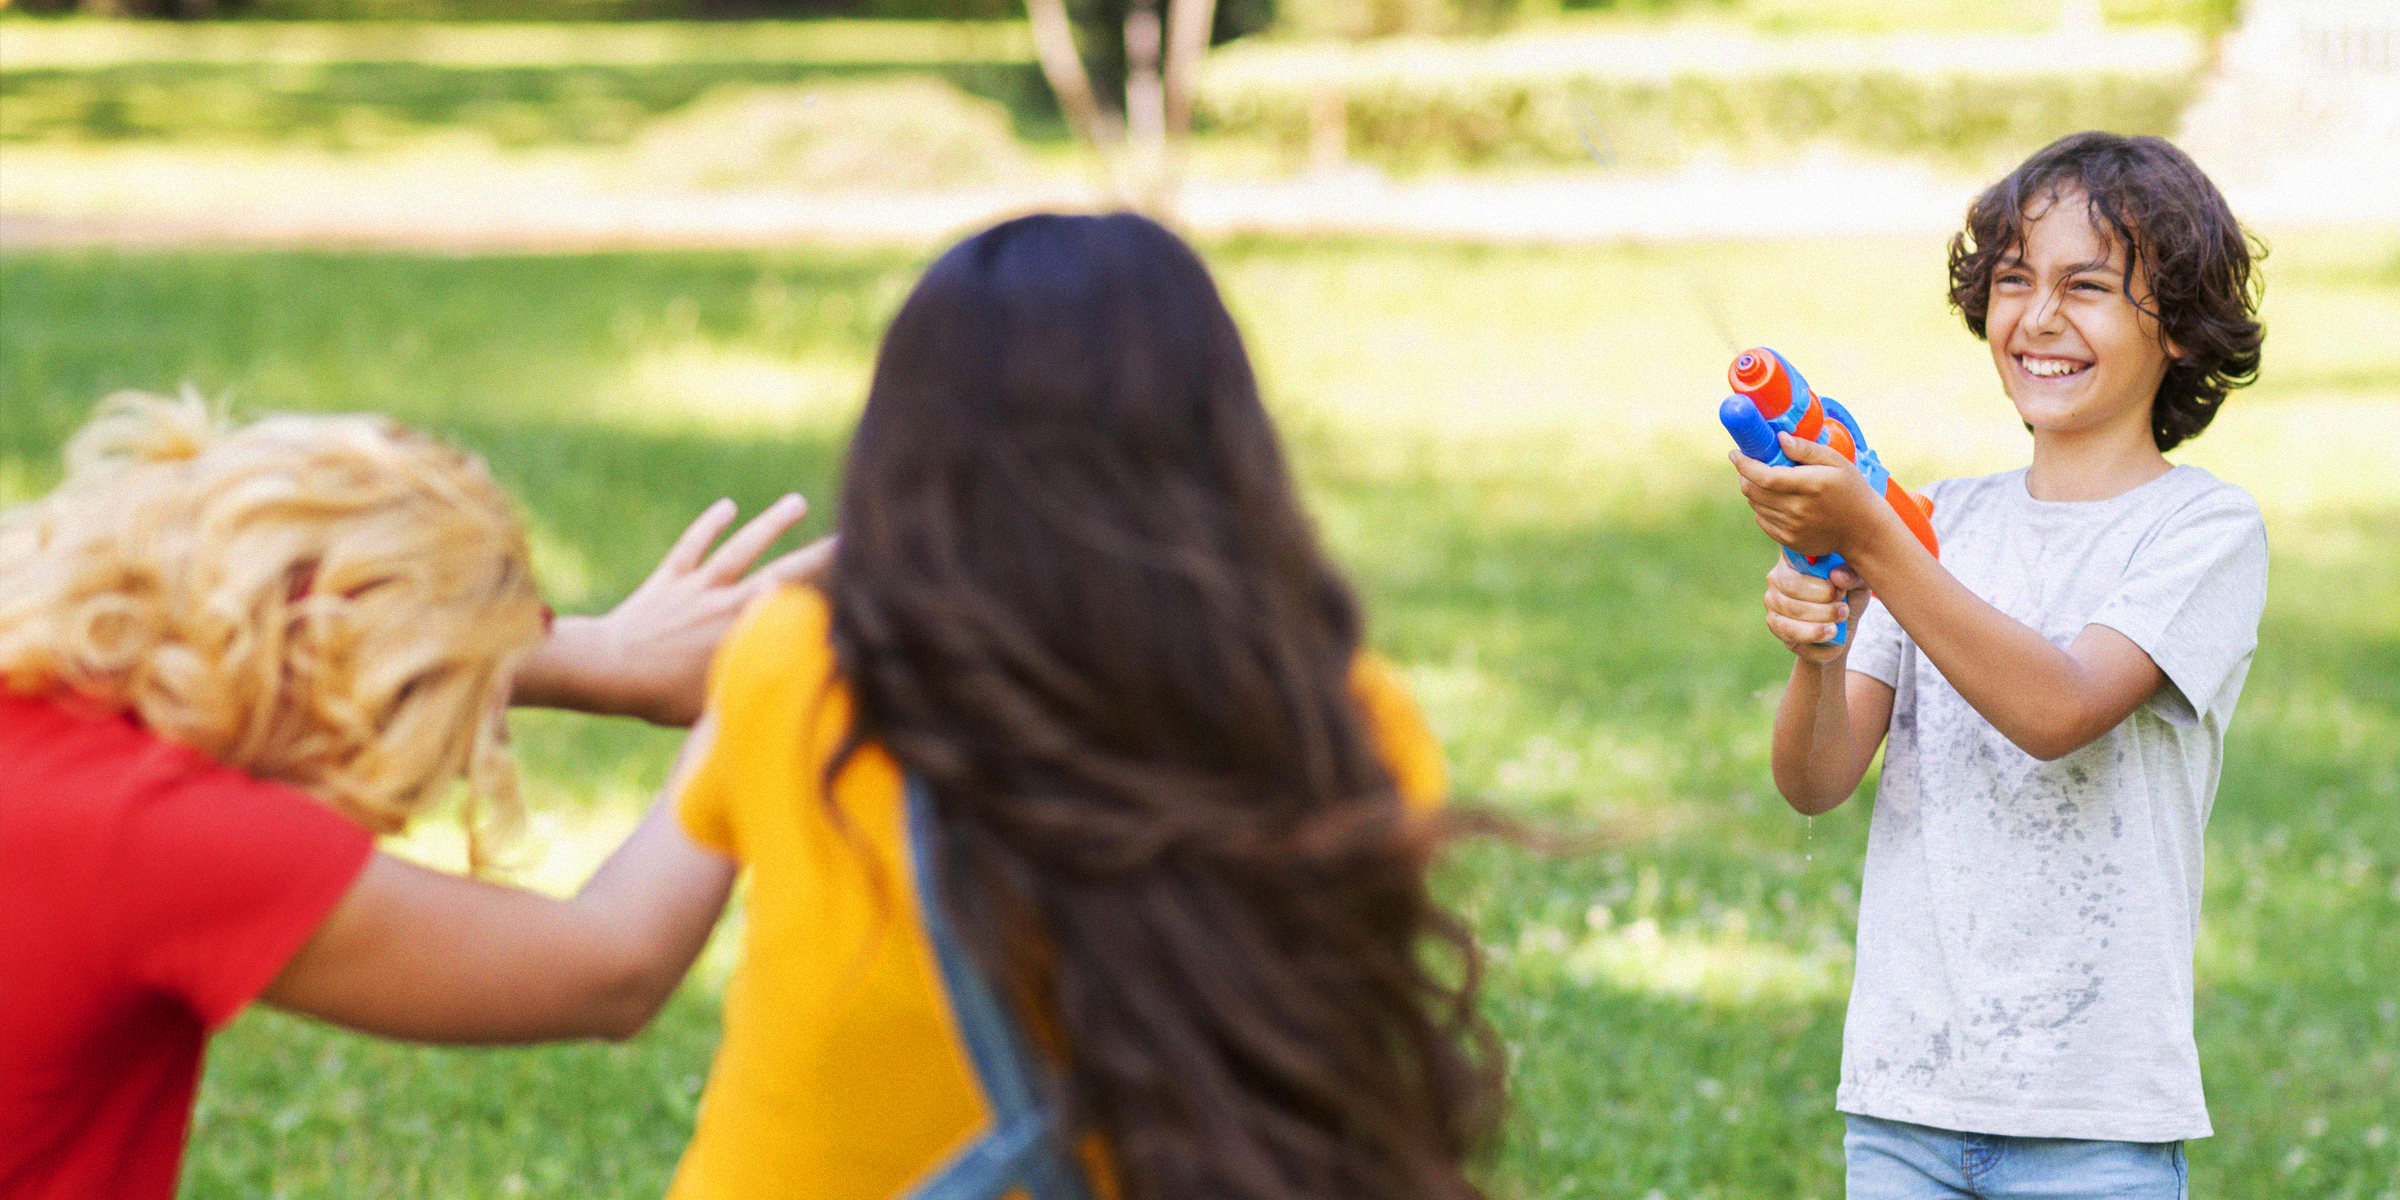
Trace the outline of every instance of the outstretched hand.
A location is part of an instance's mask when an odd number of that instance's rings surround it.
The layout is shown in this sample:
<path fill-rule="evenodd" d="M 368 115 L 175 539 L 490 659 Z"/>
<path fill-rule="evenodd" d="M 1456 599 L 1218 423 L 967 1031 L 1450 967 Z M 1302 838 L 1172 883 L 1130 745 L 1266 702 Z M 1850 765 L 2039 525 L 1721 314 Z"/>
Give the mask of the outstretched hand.
<path fill-rule="evenodd" d="M 750 600 L 781 585 L 817 578 L 831 561 L 835 539 L 826 536 L 750 570 L 760 555 L 807 514 L 807 502 L 796 494 L 786 494 L 710 551 L 738 514 L 729 498 L 710 505 L 683 532 L 648 578 L 608 613 L 596 617 L 559 617 L 549 637 L 516 672 L 512 703 L 639 717 L 660 725 L 686 726 L 697 719 L 705 703 L 708 663 L 719 640 Z"/>
<path fill-rule="evenodd" d="M 1874 520 L 1881 503 L 1855 465 L 1833 448 L 1786 433 L 1778 435 L 1783 454 L 1796 465 L 1776 468 L 1735 451 L 1729 456 L 1742 480 L 1741 490 L 1762 530 L 1782 546 L 1811 557 L 1844 551 L 1844 543 Z"/>

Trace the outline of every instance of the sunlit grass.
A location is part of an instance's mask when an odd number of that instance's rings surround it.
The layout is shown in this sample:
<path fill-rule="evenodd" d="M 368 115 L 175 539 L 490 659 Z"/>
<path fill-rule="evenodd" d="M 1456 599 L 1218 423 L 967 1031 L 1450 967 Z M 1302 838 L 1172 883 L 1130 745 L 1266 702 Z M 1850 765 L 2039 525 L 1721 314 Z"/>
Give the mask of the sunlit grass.
<path fill-rule="evenodd" d="M 1769 549 L 1730 487 L 1712 414 L 1729 349 L 1766 341 L 1852 405 L 1906 480 L 2015 465 L 2026 447 L 1978 345 L 1942 310 L 1939 245 L 1899 239 L 1496 249 L 1441 244 L 1244 242 L 1208 248 L 1285 426 L 1319 526 L 1368 599 L 1374 644 L 1396 662 L 1443 738 L 1461 796 L 1539 821 L 1615 837 L 1604 850 L 1549 859 L 1487 844 L 1462 848 L 1442 883 L 1494 953 L 1491 1011 L 1514 1054 L 1516 1113 L 1492 1167 L 1500 1195 L 1547 1200 L 1836 1197 L 1839 1123 L 1830 1110 L 1868 801 L 1804 822 L 1775 797 L 1765 771 L 1768 719 L 1789 658 L 1757 627 L 1757 592 Z M 882 325 L 922 262 L 916 255 L 797 251 L 455 259 L 376 255 L 18 253 L 0 263 L 0 496 L 26 497 L 54 478 L 56 445 L 105 390 L 191 381 L 247 410 L 336 407 L 387 410 L 476 447 L 526 502 L 549 595 L 571 611 L 622 595 L 697 508 L 724 493 L 752 508 L 790 487 L 830 502 L 839 447 Z M 2230 739 L 2212 828 L 2196 1019 L 2219 1136 L 2191 1147 L 2196 1195 L 2380 1198 L 2400 1165 L 2388 1108 L 2400 1022 L 2385 976 L 2400 947 L 2400 525 L 2400 346 L 2368 326 L 2400 317 L 2400 232 L 2270 232 L 2268 372 L 2189 453 L 2267 501 L 2274 566 L 2262 647 Z M 682 1142 L 713 1039 L 720 949 L 655 1030 L 630 1045 L 468 1053 L 387 1047 L 267 1013 L 243 1018 L 215 1050 L 186 1188 L 193 1197 L 656 1196 Z M 516 734 L 534 814 L 515 869 L 538 887 L 569 889 L 648 802 L 676 745 L 673 733 L 550 714 L 522 714 Z M 456 835 L 435 820 L 405 843 L 410 854 L 456 862 Z"/>

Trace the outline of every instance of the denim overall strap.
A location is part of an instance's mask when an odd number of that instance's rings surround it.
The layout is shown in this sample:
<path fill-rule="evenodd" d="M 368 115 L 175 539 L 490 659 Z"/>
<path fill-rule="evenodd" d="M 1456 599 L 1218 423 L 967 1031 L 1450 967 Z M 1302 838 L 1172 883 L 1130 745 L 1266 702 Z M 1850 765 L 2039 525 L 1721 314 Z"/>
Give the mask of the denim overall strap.
<path fill-rule="evenodd" d="M 1083 1174 L 1063 1144 L 1056 1116 L 1045 1106 L 1037 1064 L 1014 1021 L 951 925 L 941 888 L 939 828 L 924 784 L 911 776 L 905 787 L 909 836 L 923 926 L 931 944 L 954 1015 L 991 1112 L 991 1126 L 909 1193 L 906 1200 L 997 1200 L 1021 1189 L 1030 1200 L 1092 1200 Z"/>

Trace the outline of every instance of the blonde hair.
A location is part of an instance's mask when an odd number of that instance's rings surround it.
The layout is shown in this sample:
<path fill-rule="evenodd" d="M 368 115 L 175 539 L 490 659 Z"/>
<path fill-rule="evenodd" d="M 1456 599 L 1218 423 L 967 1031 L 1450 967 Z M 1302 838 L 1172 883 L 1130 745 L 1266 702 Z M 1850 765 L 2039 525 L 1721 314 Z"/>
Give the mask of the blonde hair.
<path fill-rule="evenodd" d="M 380 417 L 279 415 L 229 430 L 189 390 L 178 399 L 128 392 L 109 397 L 67 445 L 65 479 L 53 493 L 0 515 L 0 682 L 23 695 L 70 694 L 135 714 L 150 729 L 232 767 L 306 790 L 376 833 L 396 832 L 463 775 L 470 860 L 480 867 L 489 835 L 518 820 L 515 779 L 502 724 L 504 691 L 518 657 L 542 636 L 546 614 L 533 585 L 525 533 L 511 505 L 478 460 Z"/>

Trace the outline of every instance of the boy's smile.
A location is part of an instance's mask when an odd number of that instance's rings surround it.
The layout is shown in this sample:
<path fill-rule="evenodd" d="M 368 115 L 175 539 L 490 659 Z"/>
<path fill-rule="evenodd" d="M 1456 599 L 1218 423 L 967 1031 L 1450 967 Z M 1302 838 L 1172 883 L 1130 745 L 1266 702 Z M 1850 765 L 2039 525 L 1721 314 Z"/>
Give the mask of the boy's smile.
<path fill-rule="evenodd" d="M 2137 271 L 2130 297 L 2125 286 L 2126 248 L 2096 227 L 2083 192 L 2063 189 L 2029 208 L 2024 242 L 2000 262 L 1991 280 L 1986 334 L 2004 388 L 2038 441 L 2049 435 L 2122 437 L 2147 443 L 2150 437 L 2150 409 L 2172 353 L 2153 319 L 2135 307 L 2135 297 L 2147 300 L 2147 288 Z"/>

